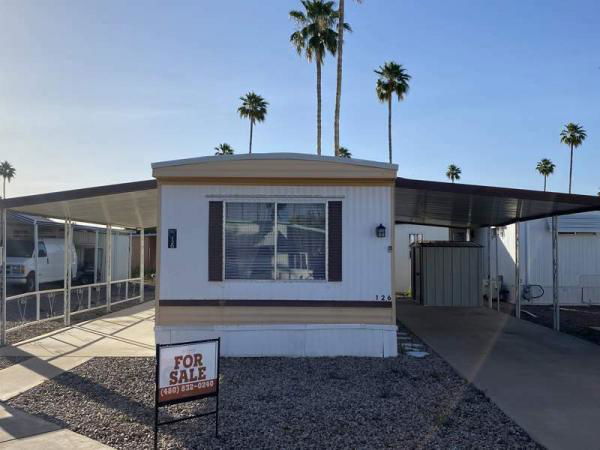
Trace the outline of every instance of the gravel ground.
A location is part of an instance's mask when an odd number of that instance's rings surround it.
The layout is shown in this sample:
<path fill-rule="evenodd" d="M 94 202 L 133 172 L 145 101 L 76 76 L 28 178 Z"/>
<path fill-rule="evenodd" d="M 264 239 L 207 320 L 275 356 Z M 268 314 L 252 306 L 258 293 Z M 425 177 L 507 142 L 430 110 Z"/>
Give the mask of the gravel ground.
<path fill-rule="evenodd" d="M 560 324 L 561 332 L 567 333 L 600 345 L 600 331 L 591 329 L 590 327 L 600 327 L 600 306 L 596 305 L 592 306 L 580 306 L 562 305 L 560 312 Z M 522 310 L 529 311 L 538 317 L 534 318 L 527 314 L 522 314 L 521 318 L 528 321 L 551 328 L 553 327 L 553 307 L 548 305 L 523 305 Z M 501 311 L 514 316 L 514 305 L 509 303 L 501 303 Z"/>
<path fill-rule="evenodd" d="M 29 356 L 0 356 L 0 370 L 4 369 L 13 365 L 16 364 L 20 363 L 30 358 Z"/>
<path fill-rule="evenodd" d="M 214 437 L 214 417 L 204 418 L 161 427 L 160 448 L 325 448 L 542 448 L 484 395 L 462 379 L 437 355 L 433 354 L 422 360 L 403 355 L 393 359 L 364 358 L 223 358 L 221 366 L 220 439 Z M 9 404 L 119 449 L 139 449 L 152 447 L 154 358 L 96 358 L 11 400 Z M 211 399 L 169 407 L 162 419 L 177 417 L 212 406 Z"/>

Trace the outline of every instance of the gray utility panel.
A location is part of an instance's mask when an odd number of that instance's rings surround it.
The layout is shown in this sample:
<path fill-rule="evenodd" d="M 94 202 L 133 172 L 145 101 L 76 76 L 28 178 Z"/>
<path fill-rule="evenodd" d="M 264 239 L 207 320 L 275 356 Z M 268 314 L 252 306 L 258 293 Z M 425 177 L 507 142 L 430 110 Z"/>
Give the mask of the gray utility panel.
<path fill-rule="evenodd" d="M 423 305 L 434 306 L 481 306 L 481 275 L 482 247 L 471 242 L 445 241 L 425 241 L 411 244 L 413 298 Z"/>

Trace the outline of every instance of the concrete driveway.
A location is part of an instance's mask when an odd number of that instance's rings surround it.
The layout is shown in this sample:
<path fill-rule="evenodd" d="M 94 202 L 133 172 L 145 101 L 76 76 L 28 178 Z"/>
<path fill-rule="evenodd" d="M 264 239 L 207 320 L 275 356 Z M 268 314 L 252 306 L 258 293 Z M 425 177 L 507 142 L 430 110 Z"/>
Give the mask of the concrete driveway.
<path fill-rule="evenodd" d="M 520 425 L 538 442 L 550 449 L 588 449 L 600 447 L 600 346 L 494 311 L 482 308 L 462 308 L 428 307 L 399 302 L 397 310 L 397 319 L 418 336 L 464 377 L 485 393 L 508 415 Z"/>

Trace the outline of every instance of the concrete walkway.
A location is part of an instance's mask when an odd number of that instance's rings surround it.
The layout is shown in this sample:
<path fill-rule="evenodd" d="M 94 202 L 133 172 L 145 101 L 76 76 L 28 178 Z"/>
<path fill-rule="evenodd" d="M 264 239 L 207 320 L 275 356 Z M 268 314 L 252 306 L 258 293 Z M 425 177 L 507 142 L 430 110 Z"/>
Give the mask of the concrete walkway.
<path fill-rule="evenodd" d="M 413 304 L 398 303 L 397 318 L 442 357 L 464 377 L 489 396 L 503 411 L 520 425 L 538 442 L 550 449 L 588 449 L 600 447 L 600 346 L 521 320 L 485 308 L 461 308 L 425 307 Z"/>
<path fill-rule="evenodd" d="M 10 346 L 0 348 L 0 356 L 30 356 L 31 358 L 0 371 L 0 448 L 43 448 L 47 449 L 78 448 L 92 449 L 109 447 L 68 430 L 62 430 L 57 426 L 9 407 L 1 402 L 8 400 L 40 384 L 95 357 L 130 357 L 155 356 L 154 333 L 154 302 L 147 302 L 95 319 L 65 328 Z"/>

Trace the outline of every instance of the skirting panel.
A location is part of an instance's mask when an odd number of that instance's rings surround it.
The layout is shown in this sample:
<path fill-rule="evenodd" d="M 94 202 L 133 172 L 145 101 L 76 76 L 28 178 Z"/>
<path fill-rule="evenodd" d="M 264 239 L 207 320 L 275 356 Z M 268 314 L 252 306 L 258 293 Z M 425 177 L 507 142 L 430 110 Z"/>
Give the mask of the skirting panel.
<path fill-rule="evenodd" d="M 223 356 L 240 357 L 282 356 L 295 357 L 321 357 L 344 356 L 379 357 L 397 357 L 397 325 L 339 324 L 282 324 L 278 325 L 237 325 L 189 326 L 155 326 L 156 342 L 162 344 L 221 337 L 221 352 Z"/>

